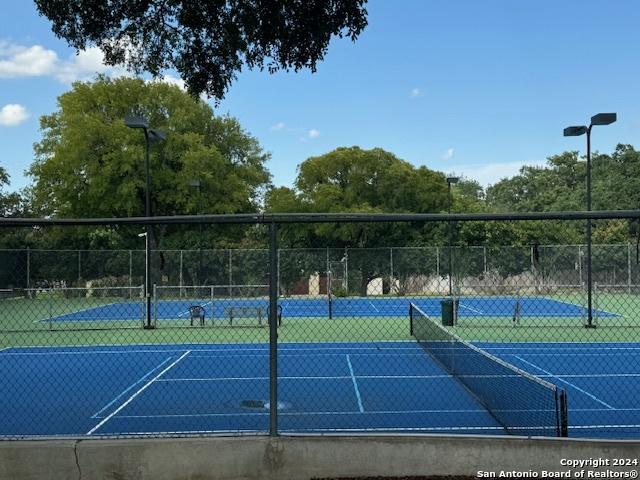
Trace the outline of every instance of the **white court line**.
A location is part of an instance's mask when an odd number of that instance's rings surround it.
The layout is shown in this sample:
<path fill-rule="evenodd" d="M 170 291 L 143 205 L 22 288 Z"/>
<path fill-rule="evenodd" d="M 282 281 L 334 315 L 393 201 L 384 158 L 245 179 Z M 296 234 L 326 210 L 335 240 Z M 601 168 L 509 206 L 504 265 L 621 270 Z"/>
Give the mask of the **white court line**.
<path fill-rule="evenodd" d="M 356 411 L 303 411 L 293 412 L 279 411 L 279 416 L 287 416 L 291 417 L 304 416 L 349 416 L 361 413 L 368 416 L 383 415 L 433 414 L 437 414 L 468 413 L 472 414 L 479 413 L 486 414 L 486 409 L 434 409 L 432 410 L 406 410 L 366 411 L 362 412 Z M 263 411 L 261 412 L 212 413 L 184 414 L 161 414 L 139 415 L 122 415 L 118 416 L 119 419 L 132 418 L 144 419 L 145 418 L 181 418 L 218 417 L 269 416 L 269 411 Z M 551 412 L 555 412 L 555 410 L 549 409 L 545 410 L 535 409 L 499 409 L 495 412 L 514 413 Z M 598 409 L 588 409 L 572 408 L 571 412 L 608 412 L 611 410 L 602 408 Z M 635 412 L 640 411 L 640 409 L 619 409 L 616 411 Z"/>
<path fill-rule="evenodd" d="M 362 413 L 365 411 L 363 405 L 360 392 L 358 386 L 356 378 L 354 374 L 353 366 L 352 366 L 349 354 L 347 354 L 346 357 L 347 362 L 355 392 L 360 413 Z"/>
<path fill-rule="evenodd" d="M 148 372 L 134 383 L 129 386 L 110 402 L 97 412 L 92 415 L 91 418 L 97 418 L 102 412 L 108 408 L 125 394 L 138 384 L 146 379 L 147 377 L 160 368 L 169 361 L 173 357 L 168 357 L 168 358 Z"/>
<path fill-rule="evenodd" d="M 510 343 L 505 343 L 505 346 L 485 346 L 483 341 L 476 341 L 477 344 L 486 350 L 496 351 L 509 350 L 528 351 L 545 350 L 549 350 L 549 348 L 545 342 L 540 342 L 544 345 L 533 347 L 517 346 L 518 342 Z M 636 346 L 624 347 L 611 347 L 607 346 L 595 347 L 561 347 L 558 345 L 554 345 L 552 349 L 555 349 L 561 352 L 568 351 L 583 352 L 593 350 L 621 350 L 625 351 L 634 350 L 640 350 L 640 347 Z M 588 343 L 584 344 L 588 346 Z M 551 355 L 553 354 L 545 353 Z"/>
<path fill-rule="evenodd" d="M 99 351 L 100 350 L 91 351 L 93 350 L 68 352 L 8 352 L 7 355 L 20 356 L 31 356 L 76 355 L 120 355 L 124 353 L 133 353 L 137 354 L 142 353 L 179 353 L 184 352 L 184 349 L 178 349 L 174 350 L 117 350 Z"/>
<path fill-rule="evenodd" d="M 527 352 L 526 355 L 531 356 L 554 356 L 552 357 L 561 356 L 568 356 L 572 357 L 576 356 L 580 357 L 591 356 L 620 356 L 620 355 L 624 356 L 625 354 L 624 352 L 606 353 L 584 353 L 580 354 L 572 353 L 563 353 L 559 352 L 555 353 L 531 353 Z M 516 350 L 518 349 L 513 349 Z"/>
<path fill-rule="evenodd" d="M 1 352 L 8 350 L 13 347 L 3 347 L 5 348 L 1 348 L 0 351 Z"/>
<path fill-rule="evenodd" d="M 380 311 L 374 304 L 373 302 L 369 300 L 368 303 L 373 307 L 375 311 L 379 313 Z"/>
<path fill-rule="evenodd" d="M 419 414 L 438 414 L 467 413 L 474 414 L 479 413 L 486 414 L 486 409 L 443 409 L 441 410 L 425 410 L 371 411 L 307 411 L 291 412 L 279 411 L 279 416 L 287 416 L 291 417 L 306 416 L 350 416 L 356 414 L 360 414 L 372 416 L 379 415 L 396 415 Z M 118 416 L 119 419 L 132 418 L 142 419 L 147 418 L 181 418 L 218 417 L 269 416 L 269 411 L 263 411 L 261 412 L 212 413 L 184 414 L 164 414 L 142 415 L 124 415 Z M 555 412 L 555 410 L 547 409 L 549 410 L 522 409 L 520 410 L 494 410 L 500 412 L 520 413 L 543 412 Z M 599 411 L 608 411 L 601 408 Z"/>
<path fill-rule="evenodd" d="M 179 314 L 178 313 L 178 317 L 181 317 L 190 313 L 189 309 Z M 210 301 L 209 301 L 199 306 L 205 307 L 213 303 Z"/>
<path fill-rule="evenodd" d="M 118 347 L 117 350 L 104 351 L 104 353 L 139 352 L 148 353 L 177 352 L 184 352 L 184 348 L 176 348 L 188 346 L 195 352 L 249 352 L 253 351 L 268 352 L 268 343 L 260 344 L 255 344 L 260 346 L 245 348 L 197 348 L 201 345 L 212 346 L 216 344 L 165 344 L 141 343 L 132 345 L 114 344 L 76 345 L 71 344 L 65 345 L 18 345 L 6 348 L 17 349 L 31 349 L 80 348 L 89 351 L 93 348 Z M 385 350 L 416 350 L 415 340 L 377 340 L 372 342 L 334 342 L 338 345 L 346 346 L 333 346 L 309 347 L 309 345 L 319 345 L 312 342 L 283 342 L 279 344 L 279 351 L 313 351 L 334 350 L 370 350 L 381 347 Z M 129 347 L 158 347 L 162 346 L 175 348 L 159 348 L 151 350 L 130 350 Z M 409 347 L 400 347 L 384 345 L 389 343 L 400 344 L 409 344 Z M 222 345 L 252 345 L 252 343 L 227 343 Z M 65 352 L 48 351 L 39 354 L 57 354 Z M 356 346 L 364 343 L 371 343 L 367 346 Z M 302 345 L 296 348 L 292 345 Z M 22 354 L 31 354 L 31 352 L 26 352 Z M 74 353 L 87 353 L 85 352 L 70 352 Z M 324 344 L 333 342 L 320 342 Z"/>
<path fill-rule="evenodd" d="M 597 402 L 603 405 L 612 410 L 616 410 L 616 408 L 601 400 L 590 393 L 570 382 L 566 381 L 534 364 L 525 360 L 518 355 L 514 355 L 514 357 L 546 374 L 551 376 L 557 380 L 568 385 L 573 388 L 583 393 Z"/>
<path fill-rule="evenodd" d="M 406 352 L 384 353 L 377 352 L 367 353 L 351 353 L 352 356 L 398 356 L 405 357 L 412 356 L 429 358 L 425 353 L 420 351 L 416 348 L 412 348 Z M 249 354 L 219 355 L 199 355 L 195 354 L 190 357 L 192 358 L 219 358 L 223 359 L 251 357 L 252 358 L 269 358 L 269 353 L 262 353 L 260 354 Z M 278 354 L 282 357 L 293 358 L 300 357 L 307 358 L 311 356 L 326 357 L 336 356 L 340 357 L 346 354 L 342 353 L 316 353 L 298 354 L 284 353 L 280 350 Z"/>
<path fill-rule="evenodd" d="M 91 435 L 103 425 L 107 422 L 123 409 L 145 390 L 154 382 L 167 372 L 188 355 L 192 351 L 188 350 L 185 353 L 172 363 L 155 377 L 143 386 L 132 395 L 117 409 L 86 433 L 86 435 Z"/>
<path fill-rule="evenodd" d="M 438 374 L 436 375 L 378 375 L 326 376 L 278 376 L 278 380 L 348 380 L 354 377 L 357 379 L 413 379 L 454 379 L 450 374 Z M 260 376 L 258 377 L 198 377 L 170 378 L 160 379 L 156 382 L 208 382 L 231 381 L 269 381 L 269 376 Z M 636 373 L 630 374 L 566 374 L 556 374 L 565 378 L 640 378 L 640 374 Z M 521 375 L 458 375 L 458 377 L 465 378 L 485 378 L 489 379 L 506 378 L 521 378 Z M 556 375 L 545 374 L 536 376 L 540 378 L 557 378 Z"/>
<path fill-rule="evenodd" d="M 462 303 L 459 303 L 459 308 L 464 308 L 473 312 L 476 313 L 484 315 L 485 313 L 484 311 L 470 307 Z"/>

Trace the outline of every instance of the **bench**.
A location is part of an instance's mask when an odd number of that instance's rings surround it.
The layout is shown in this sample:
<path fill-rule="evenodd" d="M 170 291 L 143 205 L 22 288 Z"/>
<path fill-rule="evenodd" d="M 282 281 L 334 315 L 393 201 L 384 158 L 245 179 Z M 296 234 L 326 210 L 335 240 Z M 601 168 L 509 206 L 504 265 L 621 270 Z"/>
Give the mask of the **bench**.
<path fill-rule="evenodd" d="M 223 306 L 223 318 L 228 318 L 229 322 L 229 325 L 234 326 L 234 320 L 245 318 L 243 319 L 255 319 L 258 324 L 249 324 L 249 326 L 254 325 L 260 326 L 268 324 L 269 314 L 269 307 L 266 305 L 259 305 L 255 306 Z M 282 307 L 278 304 L 277 317 L 278 326 L 280 326 L 282 321 Z M 245 322 L 240 325 L 247 325 Z"/>

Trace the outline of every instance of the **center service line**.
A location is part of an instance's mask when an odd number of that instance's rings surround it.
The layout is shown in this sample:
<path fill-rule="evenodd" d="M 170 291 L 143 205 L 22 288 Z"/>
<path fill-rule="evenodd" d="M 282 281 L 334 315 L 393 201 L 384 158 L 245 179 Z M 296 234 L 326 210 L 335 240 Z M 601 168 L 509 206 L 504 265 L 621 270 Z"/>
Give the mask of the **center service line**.
<path fill-rule="evenodd" d="M 359 410 L 362 413 L 364 413 L 364 408 L 363 406 L 361 397 L 356 378 L 355 377 L 353 368 L 350 359 L 350 355 L 346 353 L 346 357 L 351 377 L 355 392 L 357 399 Z"/>

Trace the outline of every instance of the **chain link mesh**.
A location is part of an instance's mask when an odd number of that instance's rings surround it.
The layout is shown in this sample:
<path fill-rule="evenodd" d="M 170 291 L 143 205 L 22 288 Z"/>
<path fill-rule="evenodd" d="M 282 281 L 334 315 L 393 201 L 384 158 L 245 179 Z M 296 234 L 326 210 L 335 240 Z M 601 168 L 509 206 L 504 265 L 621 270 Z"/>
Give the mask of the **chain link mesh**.
<path fill-rule="evenodd" d="M 505 429 L 444 368 L 424 353 L 410 331 L 409 304 L 413 304 L 457 339 L 567 392 L 570 437 L 640 438 L 640 359 L 638 346 L 640 327 L 640 270 L 636 244 L 594 244 L 592 256 L 592 309 L 589 317 L 586 246 L 580 244 L 466 245 L 456 238 L 448 245 L 399 245 L 364 248 L 342 238 L 336 246 L 317 246 L 321 240 L 307 241 L 309 229 L 290 224 L 280 232 L 276 271 L 270 271 L 266 229 L 251 225 L 252 249 L 194 249 L 189 233 L 202 240 L 210 229 L 186 229 L 182 246 L 174 237 L 169 248 L 150 251 L 151 292 L 145 292 L 145 251 L 138 249 L 36 249 L 0 250 L 0 408 L 0 437 L 12 439 L 53 436 L 168 436 L 270 432 L 270 415 L 276 411 L 278 432 L 295 433 L 350 431 L 503 434 Z M 506 415 L 542 418 L 545 412 L 517 399 L 528 395 L 525 387 L 516 387 Z M 272 327 L 274 317 L 277 323 L 277 378 L 270 378 Z M 487 382 L 509 386 L 507 371 L 483 372 Z M 277 282 L 278 310 L 270 312 L 269 292 L 271 282 Z M 269 403 L 274 384 L 277 388 L 277 406 Z"/>

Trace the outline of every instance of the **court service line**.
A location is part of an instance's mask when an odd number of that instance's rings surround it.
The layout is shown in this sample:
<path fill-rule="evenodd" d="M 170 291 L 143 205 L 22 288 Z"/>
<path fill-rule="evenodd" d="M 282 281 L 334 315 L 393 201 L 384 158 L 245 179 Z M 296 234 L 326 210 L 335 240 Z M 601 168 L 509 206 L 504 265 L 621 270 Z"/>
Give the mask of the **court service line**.
<path fill-rule="evenodd" d="M 106 417 L 94 427 L 85 434 L 87 435 L 91 435 L 123 409 L 152 384 L 158 379 L 172 368 L 189 354 L 192 350 L 188 350 L 176 360 L 163 370 L 156 376 L 144 385 L 132 395 L 119 407 Z"/>
<path fill-rule="evenodd" d="M 612 410 L 616 410 L 616 408 L 598 398 L 592 394 L 570 382 L 569 382 L 534 364 L 525 360 L 518 355 L 514 355 L 514 357 L 527 364 L 552 377 L 561 382 L 566 384 L 575 389 L 583 393 L 595 401 L 599 403 Z"/>
<path fill-rule="evenodd" d="M 302 375 L 278 376 L 278 380 L 348 380 L 353 378 L 360 379 L 380 380 L 409 379 L 425 380 L 440 379 L 451 379 L 451 375 L 447 374 L 433 374 L 431 375 L 334 375 L 310 375 L 306 376 Z M 233 381 L 269 381 L 269 376 L 247 376 L 245 377 L 193 377 L 171 378 L 160 379 L 156 381 L 162 383 L 181 382 L 210 382 Z M 620 374 L 558 374 L 556 375 L 546 374 L 537 376 L 541 378 L 556 378 L 561 375 L 564 378 L 640 378 L 640 373 Z M 459 377 L 477 379 L 521 378 L 521 376 L 516 374 L 510 375 L 495 375 L 487 374 L 485 375 L 459 375 Z"/>
<path fill-rule="evenodd" d="M 162 362 L 132 384 L 123 391 L 111 401 L 101 409 L 97 412 L 92 415 L 91 418 L 98 418 L 101 413 L 112 405 L 123 396 L 133 388 L 137 385 L 143 381 L 153 373 L 173 358 L 174 357 L 168 357 Z"/>
<path fill-rule="evenodd" d="M 395 415 L 424 414 L 445 414 L 449 415 L 453 413 L 486 414 L 486 409 L 444 409 L 440 410 L 414 410 L 366 411 L 362 412 L 356 411 L 306 411 L 292 412 L 280 411 L 279 416 L 289 417 L 308 416 L 348 416 L 360 413 L 370 416 L 383 415 Z M 210 413 L 184 414 L 161 414 L 139 415 L 122 415 L 117 418 L 121 419 L 135 419 L 168 418 L 194 418 L 257 417 L 270 415 L 268 411 L 263 411 L 259 412 Z M 518 410 L 495 410 L 501 412 L 520 413 L 543 412 L 553 412 L 556 410 L 523 409 Z M 608 411 L 603 408 L 596 411 Z"/>
<path fill-rule="evenodd" d="M 350 355 L 346 353 L 346 358 L 351 377 L 355 392 L 357 400 L 360 413 L 364 413 L 364 408 L 362 402 L 361 395 L 358 386 L 356 378 L 354 372 L 353 367 L 350 360 Z"/>

